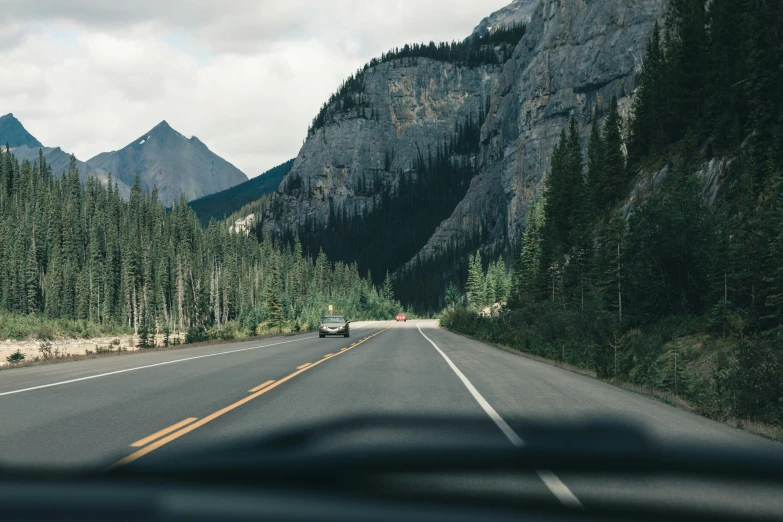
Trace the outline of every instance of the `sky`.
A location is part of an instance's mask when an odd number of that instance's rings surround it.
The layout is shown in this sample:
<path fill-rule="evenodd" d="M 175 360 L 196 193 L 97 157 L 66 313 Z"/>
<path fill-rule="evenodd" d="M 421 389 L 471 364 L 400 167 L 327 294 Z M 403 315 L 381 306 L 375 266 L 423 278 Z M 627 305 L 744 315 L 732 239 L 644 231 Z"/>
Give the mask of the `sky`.
<path fill-rule="evenodd" d="M 44 146 L 58 146 L 84 161 L 102 152 L 117 150 L 136 140 L 163 119 L 185 136 L 198 136 L 210 149 L 253 177 L 297 155 L 309 124 L 322 104 L 347 76 L 379 53 L 404 43 L 460 40 L 469 35 L 480 20 L 512 0 L 199 0 L 181 1 L 159 0 L 0 0 L 0 115 L 12 112 Z"/>

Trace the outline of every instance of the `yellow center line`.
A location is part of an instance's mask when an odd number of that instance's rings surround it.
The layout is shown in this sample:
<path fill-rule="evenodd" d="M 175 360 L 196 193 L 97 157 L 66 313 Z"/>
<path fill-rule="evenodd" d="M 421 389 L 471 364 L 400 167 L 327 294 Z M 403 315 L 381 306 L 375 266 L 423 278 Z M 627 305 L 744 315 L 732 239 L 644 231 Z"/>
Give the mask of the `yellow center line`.
<path fill-rule="evenodd" d="M 299 370 L 309 367 L 307 366 L 311 366 L 311 363 L 306 363 L 302 365 L 297 367 L 298 371 Z"/>
<path fill-rule="evenodd" d="M 204 418 L 186 426 L 178 431 L 170 434 L 114 463 L 105 470 L 107 471 L 131 463 L 165 445 L 235 409 L 255 399 L 282 384 L 326 361 L 330 359 L 325 358 L 300 369 L 277 381 L 242 399 L 219 410 Z M 344 354 L 354 347 L 353 346 L 342 351 L 334 357 Z M 355 344 L 357 346 L 363 343 L 373 336 L 370 336 Z M 391 325 L 385 329 L 378 331 L 375 336 L 391 328 Z M 147 438 L 160 436 L 159 432 Z"/>
<path fill-rule="evenodd" d="M 166 428 L 146 437 L 135 442 L 130 445 L 133 447 L 140 447 L 145 445 L 176 430 L 193 422 L 197 420 L 197 418 L 189 418 Z"/>
<path fill-rule="evenodd" d="M 250 393 L 256 392 L 265 387 L 275 382 L 275 380 L 269 380 L 249 390 Z"/>

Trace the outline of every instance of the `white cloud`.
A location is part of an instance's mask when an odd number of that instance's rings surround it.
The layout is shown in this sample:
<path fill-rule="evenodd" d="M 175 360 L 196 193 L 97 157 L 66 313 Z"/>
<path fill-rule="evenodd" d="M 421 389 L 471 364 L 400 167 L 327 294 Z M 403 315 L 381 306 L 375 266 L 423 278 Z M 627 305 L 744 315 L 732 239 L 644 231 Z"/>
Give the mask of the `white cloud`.
<path fill-rule="evenodd" d="M 510 0 L 447 0 L 382 2 L 361 0 L 283 1 L 233 1 L 195 0 L 187 3 L 161 0 L 138 0 L 134 2 L 105 2 L 94 0 L 10 0 L 0 18 L 0 61 L 4 80 L 0 82 L 0 113 L 13 112 L 33 135 L 47 146 L 59 146 L 85 160 L 99 153 L 123 147 L 164 119 L 187 136 L 195 135 L 216 152 L 252 177 L 296 155 L 309 123 L 323 102 L 348 74 L 381 52 L 408 42 L 461 39 L 483 18 Z"/>

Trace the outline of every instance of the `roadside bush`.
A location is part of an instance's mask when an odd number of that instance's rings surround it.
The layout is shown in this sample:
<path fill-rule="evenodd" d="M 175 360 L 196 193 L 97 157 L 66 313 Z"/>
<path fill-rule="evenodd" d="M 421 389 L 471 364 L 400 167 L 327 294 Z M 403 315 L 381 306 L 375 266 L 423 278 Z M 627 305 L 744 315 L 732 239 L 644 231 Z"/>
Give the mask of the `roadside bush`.
<path fill-rule="evenodd" d="M 783 422 L 783 347 L 781 335 L 777 335 L 760 338 L 747 338 L 739 343 L 736 352 L 736 361 L 727 379 L 731 394 L 734 416 L 769 422 Z"/>
<path fill-rule="evenodd" d="M 25 359 L 25 355 L 19 350 L 21 349 L 17 349 L 17 351 L 13 353 L 6 357 L 6 360 L 10 363 L 15 363 L 20 362 Z"/>
<path fill-rule="evenodd" d="M 205 341 L 209 339 L 208 331 L 202 326 L 197 326 L 195 325 L 188 328 L 185 338 L 185 344 L 190 344 Z"/>

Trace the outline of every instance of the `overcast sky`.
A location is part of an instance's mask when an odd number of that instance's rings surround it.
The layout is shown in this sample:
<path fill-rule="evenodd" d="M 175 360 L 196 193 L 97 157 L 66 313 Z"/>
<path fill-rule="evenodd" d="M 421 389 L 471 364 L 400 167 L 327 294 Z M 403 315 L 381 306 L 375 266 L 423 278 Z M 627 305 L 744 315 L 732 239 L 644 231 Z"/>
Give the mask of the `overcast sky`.
<path fill-rule="evenodd" d="M 183 0 L 0 0 L 0 115 L 12 112 L 45 146 L 60 146 L 84 161 L 101 152 L 120 149 L 164 119 L 185 136 L 196 135 L 214 151 L 252 177 L 296 155 L 315 112 L 347 75 L 384 50 L 410 42 L 459 40 L 468 35 L 481 19 L 512 0 Z"/>

